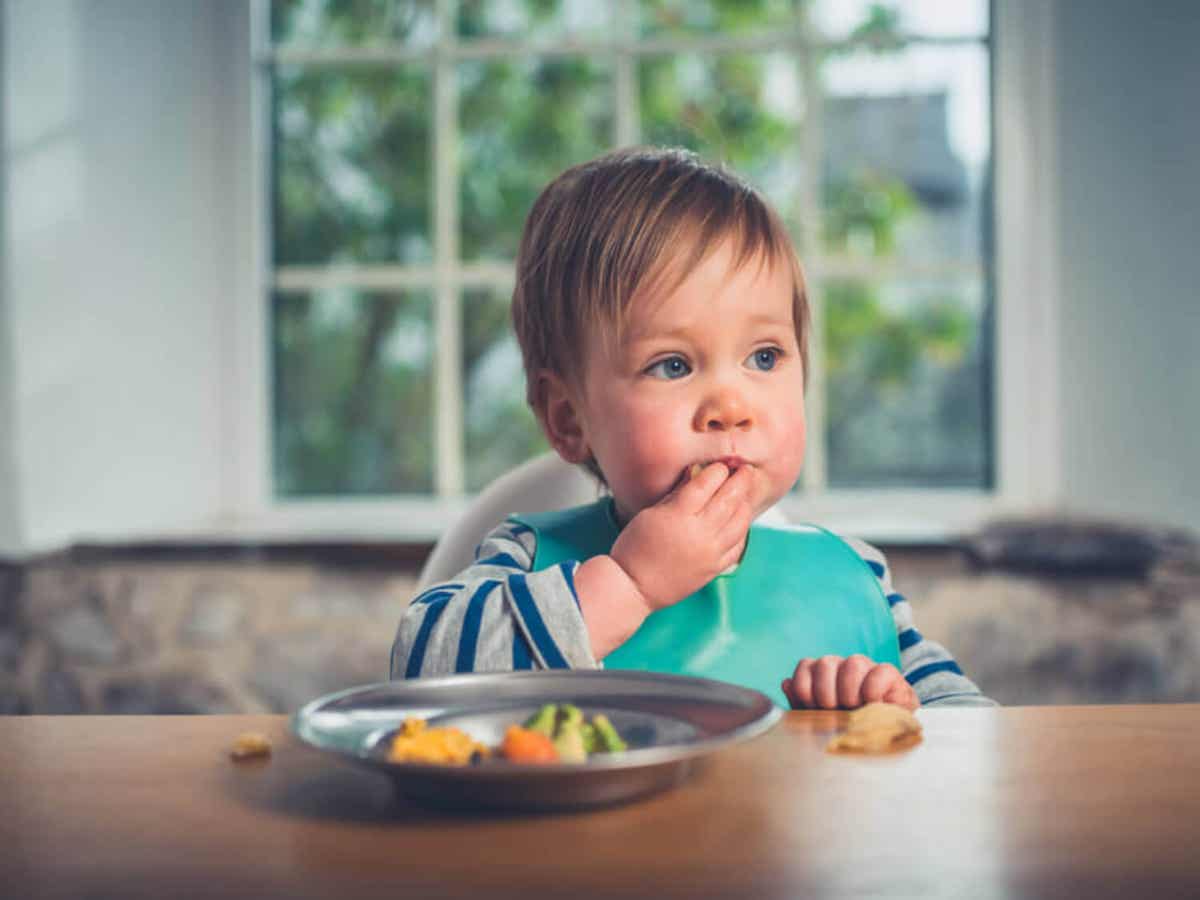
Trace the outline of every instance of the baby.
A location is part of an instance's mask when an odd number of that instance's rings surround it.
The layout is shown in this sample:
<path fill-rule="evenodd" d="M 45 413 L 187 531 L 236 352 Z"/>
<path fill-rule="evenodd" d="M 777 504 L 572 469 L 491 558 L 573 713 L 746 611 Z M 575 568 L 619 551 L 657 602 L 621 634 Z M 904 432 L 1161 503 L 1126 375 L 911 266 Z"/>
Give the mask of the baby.
<path fill-rule="evenodd" d="M 414 598 L 400 624 L 392 653 L 392 677 L 536 668 L 637 668 L 715 677 L 763 690 L 797 708 L 854 708 L 878 699 L 905 706 L 990 704 L 942 646 L 920 636 L 905 598 L 893 592 L 886 562 L 874 547 L 810 526 L 775 528 L 754 521 L 791 489 L 800 474 L 806 439 L 804 404 L 809 320 L 804 278 L 783 224 L 759 194 L 741 180 L 678 150 L 621 150 L 568 170 L 546 188 L 528 216 L 518 257 L 512 316 L 527 372 L 527 397 L 551 446 L 563 460 L 587 467 L 607 488 L 608 496 L 594 504 L 551 513 L 511 516 L 484 539 L 470 568 Z"/>

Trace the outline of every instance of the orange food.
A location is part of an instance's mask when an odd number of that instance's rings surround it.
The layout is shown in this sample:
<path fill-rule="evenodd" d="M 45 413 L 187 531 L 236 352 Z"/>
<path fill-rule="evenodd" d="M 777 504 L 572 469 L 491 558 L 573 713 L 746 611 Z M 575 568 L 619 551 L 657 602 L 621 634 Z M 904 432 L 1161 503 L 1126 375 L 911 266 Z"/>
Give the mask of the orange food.
<path fill-rule="evenodd" d="M 543 733 L 512 725 L 507 728 L 500 750 L 504 758 L 511 762 L 533 764 L 558 763 L 558 754 L 551 739 Z"/>
<path fill-rule="evenodd" d="M 389 762 L 406 762 L 426 764 L 467 765 L 476 757 L 485 758 L 490 755 L 490 750 L 459 729 L 451 727 L 429 728 L 423 719 L 410 717 L 405 719 L 400 730 L 393 738 L 388 755 Z"/>

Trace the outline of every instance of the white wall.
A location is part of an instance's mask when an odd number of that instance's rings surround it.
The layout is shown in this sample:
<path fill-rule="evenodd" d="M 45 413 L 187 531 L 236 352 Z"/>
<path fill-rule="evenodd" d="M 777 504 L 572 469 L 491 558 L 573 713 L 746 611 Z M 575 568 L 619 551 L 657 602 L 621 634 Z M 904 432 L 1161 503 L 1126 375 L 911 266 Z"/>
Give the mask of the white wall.
<path fill-rule="evenodd" d="M 3 6 L 3 174 L 0 185 L 0 555 L 47 549 L 83 536 L 119 537 L 229 522 L 243 500 L 246 460 L 236 460 L 235 448 L 254 447 L 238 397 L 252 391 L 255 374 L 241 371 L 234 303 L 254 302 L 250 189 L 248 15 L 246 3 L 179 0 L 11 0 Z M 1200 45 L 1200 4 L 1187 0 L 1057 0 L 1052 121 L 1057 127 L 1057 204 L 1060 216 L 1059 429 L 1061 483 L 1054 492 L 1071 511 L 1126 515 L 1200 528 L 1200 402 L 1200 113 L 1200 68 L 1192 48 Z"/>
<path fill-rule="evenodd" d="M 1072 509 L 1176 523 L 1200 531 L 1200 54 L 1200 4 L 1192 0 L 1069 0 L 1060 4 L 1057 26 L 1057 92 L 1060 163 L 1061 256 L 1060 359 L 1062 415 L 1062 495 Z"/>
<path fill-rule="evenodd" d="M 228 102 L 231 79 L 248 76 L 246 32 L 230 34 L 230 15 L 247 19 L 241 3 L 18 0 L 4 5 L 5 288 L 0 350 L 6 400 L 0 408 L 10 464 L 0 455 L 0 507 L 17 513 L 0 520 L 0 551 L 43 549 L 82 535 L 140 532 L 212 518 L 221 500 L 225 297 L 230 293 L 239 231 L 232 219 L 234 103 Z"/>
<path fill-rule="evenodd" d="M 18 500 L 14 428 L 14 386 L 13 355 L 8 324 L 10 319 L 9 306 L 11 301 L 8 280 L 9 267 L 7 258 L 9 243 L 7 231 L 7 179 L 0 176 L 0 554 L 20 546 L 21 517 Z M 0 89 L 0 146 L 7 148 L 7 116 L 5 112 L 7 97 Z M 8 52 L 4 42 L 5 26 L 4 16 L 0 15 L 0 63 L 7 58 Z"/>

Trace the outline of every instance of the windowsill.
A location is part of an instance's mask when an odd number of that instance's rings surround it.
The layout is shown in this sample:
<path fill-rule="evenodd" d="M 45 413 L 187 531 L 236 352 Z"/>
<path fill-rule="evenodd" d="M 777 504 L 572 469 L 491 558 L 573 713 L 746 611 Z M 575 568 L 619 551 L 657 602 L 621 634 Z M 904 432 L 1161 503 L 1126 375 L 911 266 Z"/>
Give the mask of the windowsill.
<path fill-rule="evenodd" d="M 125 530 L 80 532 L 63 544 L 35 546 L 25 557 L 42 557 L 66 551 L 74 554 L 104 551 L 169 556 L 203 555 L 206 551 L 277 557 L 306 555 L 422 557 L 469 506 L 472 498 L 437 500 L 425 498 L 383 498 L 346 501 L 316 500 L 288 500 L 260 513 L 191 524 Z M 995 516 L 1019 511 L 1005 507 L 994 494 L 978 491 L 878 491 L 789 496 L 779 504 L 789 522 L 809 522 L 886 548 L 951 548 Z"/>
<path fill-rule="evenodd" d="M 930 490 L 892 489 L 888 490 L 830 492 L 815 496 L 793 495 L 781 502 L 781 508 L 790 521 L 814 523 L 840 534 L 855 537 L 881 546 L 900 547 L 947 547 L 972 534 L 994 517 L 1014 510 L 994 493 L 975 490 Z"/>

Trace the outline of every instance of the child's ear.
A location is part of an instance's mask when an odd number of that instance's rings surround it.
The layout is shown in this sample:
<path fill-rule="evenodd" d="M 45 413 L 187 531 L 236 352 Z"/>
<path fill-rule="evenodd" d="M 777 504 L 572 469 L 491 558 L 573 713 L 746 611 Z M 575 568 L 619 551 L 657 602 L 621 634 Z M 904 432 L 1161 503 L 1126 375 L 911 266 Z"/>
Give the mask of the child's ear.
<path fill-rule="evenodd" d="M 590 455 L 590 451 L 574 395 L 566 381 L 559 374 L 543 369 L 537 376 L 537 389 L 535 393 L 538 416 L 547 439 L 553 448 L 564 461 L 575 464 L 586 462 Z"/>

